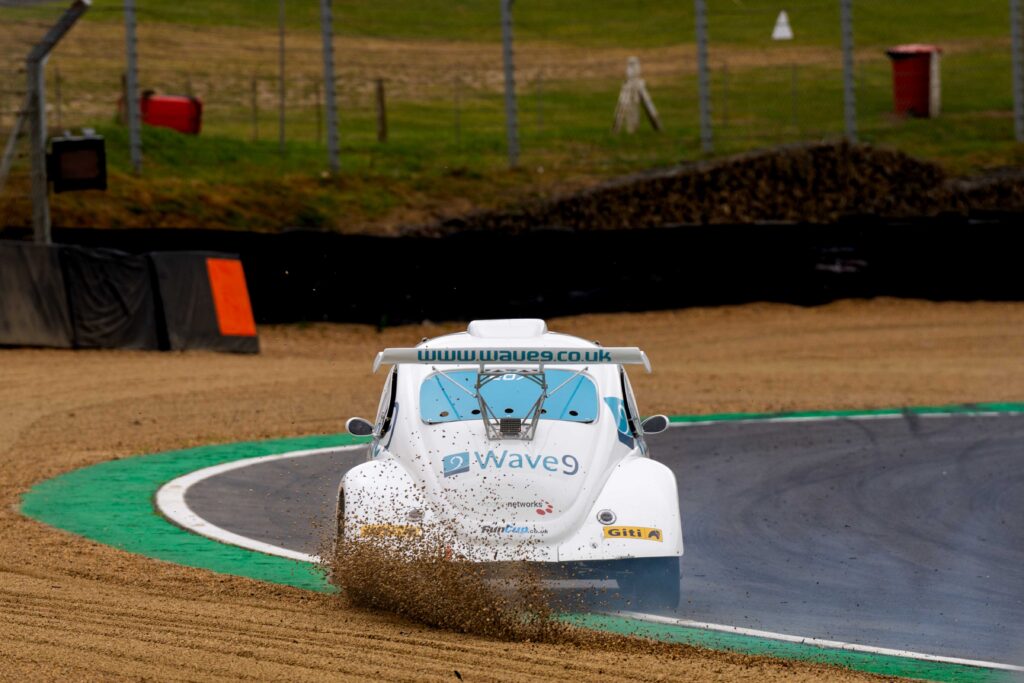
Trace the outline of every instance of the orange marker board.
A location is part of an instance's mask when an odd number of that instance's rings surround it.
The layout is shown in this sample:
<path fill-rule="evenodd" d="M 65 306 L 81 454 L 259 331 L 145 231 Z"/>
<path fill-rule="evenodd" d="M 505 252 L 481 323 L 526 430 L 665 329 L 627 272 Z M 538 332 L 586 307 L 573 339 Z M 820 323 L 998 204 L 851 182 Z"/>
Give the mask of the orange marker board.
<path fill-rule="evenodd" d="M 256 328 L 242 265 L 238 259 L 206 258 L 207 267 L 212 295 L 220 334 L 224 336 L 257 336 Z"/>

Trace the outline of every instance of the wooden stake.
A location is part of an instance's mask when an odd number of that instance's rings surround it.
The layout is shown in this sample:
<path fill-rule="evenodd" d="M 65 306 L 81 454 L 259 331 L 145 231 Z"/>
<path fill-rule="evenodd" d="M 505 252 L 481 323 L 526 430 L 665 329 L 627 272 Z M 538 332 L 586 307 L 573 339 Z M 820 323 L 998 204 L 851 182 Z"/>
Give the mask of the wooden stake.
<path fill-rule="evenodd" d="M 386 142 L 388 133 L 387 126 L 384 80 L 379 78 L 376 81 L 377 124 L 377 132 L 378 142 Z"/>
<path fill-rule="evenodd" d="M 645 82 L 640 76 L 640 66 L 638 58 L 630 57 L 627 61 L 627 80 L 621 88 L 613 122 L 613 132 L 619 132 L 623 130 L 631 134 L 635 132 L 639 123 L 639 108 L 642 107 L 653 129 L 660 132 L 662 128 L 655 106 L 646 88 Z"/>
<path fill-rule="evenodd" d="M 454 109 L 454 125 L 455 139 L 457 148 L 461 150 L 462 143 L 461 142 L 461 80 L 458 73 L 455 74 L 453 87 L 454 91 L 453 105 Z"/>
<path fill-rule="evenodd" d="M 59 68 L 55 67 L 55 91 L 56 107 L 57 129 L 63 131 L 62 114 L 62 83 Z"/>
<path fill-rule="evenodd" d="M 314 93 L 315 101 L 316 123 L 316 141 L 319 145 L 321 141 L 322 135 L 322 109 L 321 100 L 320 79 L 314 79 Z"/>
<path fill-rule="evenodd" d="M 251 99 L 252 121 L 252 139 L 255 143 L 259 138 L 259 123 L 258 100 L 258 83 L 256 77 L 254 76 L 251 82 Z"/>
<path fill-rule="evenodd" d="M 121 76 L 121 88 L 122 92 L 116 119 L 120 125 L 127 125 L 128 111 L 128 97 L 127 74 L 123 72 Z"/>
<path fill-rule="evenodd" d="M 722 63 L 722 70 L 722 125 L 723 129 L 727 129 L 729 124 L 729 71 L 727 63 Z"/>

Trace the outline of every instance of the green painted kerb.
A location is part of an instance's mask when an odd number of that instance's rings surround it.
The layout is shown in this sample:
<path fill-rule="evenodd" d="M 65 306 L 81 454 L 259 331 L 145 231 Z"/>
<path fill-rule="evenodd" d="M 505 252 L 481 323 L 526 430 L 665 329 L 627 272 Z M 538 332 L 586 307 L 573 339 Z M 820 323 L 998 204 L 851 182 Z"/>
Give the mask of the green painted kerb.
<path fill-rule="evenodd" d="M 199 447 L 105 462 L 68 473 L 38 484 L 23 496 L 21 511 L 28 516 L 51 525 L 120 549 L 179 564 L 317 591 L 333 590 L 320 569 L 307 563 L 264 554 L 225 544 L 188 532 L 172 524 L 156 512 L 153 499 L 160 485 L 196 470 L 230 461 L 290 451 L 348 445 L 362 442 L 348 435 L 330 435 Z"/>
<path fill-rule="evenodd" d="M 23 496 L 21 510 L 25 515 L 51 525 L 124 550 L 183 565 L 316 591 L 333 591 L 320 569 L 307 563 L 272 556 L 221 543 L 183 530 L 167 521 L 155 510 L 153 499 L 160 485 L 191 472 L 230 461 L 298 450 L 344 446 L 366 442 L 348 435 L 328 435 L 198 447 L 110 461 L 64 474 L 36 485 Z M 601 615 L 569 615 L 568 620 L 592 628 L 723 650 L 837 664 L 848 668 L 890 675 L 945 681 L 985 682 L 1010 680 L 1009 675 L 999 671 L 836 650 L 752 637 Z M 671 417 L 672 422 L 688 423 L 775 419 L 838 418 L 916 414 L 1024 413 L 1024 403 L 985 403 L 965 405 L 895 409 L 777 413 L 736 413 Z"/>
<path fill-rule="evenodd" d="M 890 676 L 924 679 L 943 682 L 988 683 L 1011 680 L 1010 676 L 1004 672 L 976 667 L 923 661 L 891 656 L 822 648 L 810 645 L 777 641 L 752 636 L 665 624 L 660 624 L 616 616 L 593 614 L 578 614 L 567 617 L 567 621 L 584 627 L 626 635 L 650 638 L 664 642 L 681 643 L 713 649 L 838 665 L 847 668 Z"/>
<path fill-rule="evenodd" d="M 671 416 L 670 421 L 674 423 L 694 423 L 711 422 L 801 419 L 833 419 L 866 417 L 881 417 L 905 415 L 953 415 L 960 414 L 967 415 L 981 413 L 1024 413 L 1024 403 L 1005 402 L 963 404 L 940 406 L 926 406 L 899 408 L 823 411 L 808 411 L 765 413 L 725 413 L 706 415 Z"/>

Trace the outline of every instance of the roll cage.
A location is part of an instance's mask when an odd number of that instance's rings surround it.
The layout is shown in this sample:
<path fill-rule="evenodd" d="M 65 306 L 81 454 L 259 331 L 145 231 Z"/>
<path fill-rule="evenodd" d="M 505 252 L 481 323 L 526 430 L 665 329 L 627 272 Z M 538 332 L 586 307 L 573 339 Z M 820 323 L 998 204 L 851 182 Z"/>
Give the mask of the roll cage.
<path fill-rule="evenodd" d="M 636 347 L 528 348 L 433 348 L 389 348 L 378 354 L 373 366 L 375 371 L 383 364 L 417 363 L 431 366 L 433 371 L 476 401 L 489 440 L 533 440 L 545 401 L 568 384 L 572 379 L 586 373 L 590 364 L 642 364 L 649 373 L 650 363 L 643 351 Z M 502 415 L 487 400 L 484 390 L 491 383 L 510 376 L 533 383 L 539 388 L 536 399 L 523 414 L 515 416 Z M 440 366 L 445 365 L 478 365 L 476 380 L 472 391 L 454 379 Z M 549 391 L 545 369 L 547 362 L 562 365 L 581 365 L 580 369 Z M 627 414 L 632 432 L 639 434 L 635 406 L 628 405 Z M 624 401 L 627 405 L 633 401 L 624 372 L 620 371 Z M 392 410 L 388 408 L 379 422 L 379 434 L 385 433 L 390 424 Z M 393 371 L 390 377 L 393 404 L 397 372 Z"/>

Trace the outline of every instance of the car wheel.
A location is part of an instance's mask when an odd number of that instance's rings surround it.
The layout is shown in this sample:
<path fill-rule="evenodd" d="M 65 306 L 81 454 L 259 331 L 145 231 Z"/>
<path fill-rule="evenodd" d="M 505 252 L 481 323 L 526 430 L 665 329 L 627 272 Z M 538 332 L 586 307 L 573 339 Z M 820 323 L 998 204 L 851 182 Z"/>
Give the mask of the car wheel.
<path fill-rule="evenodd" d="M 335 548 L 341 542 L 344 536 L 344 490 L 339 491 L 336 512 L 336 525 Z"/>
<path fill-rule="evenodd" d="M 636 558 L 622 561 L 624 565 L 616 578 L 624 598 L 630 601 L 630 608 L 637 611 L 650 610 L 676 610 L 680 600 L 680 562 L 678 557 L 660 557 L 656 558 Z"/>

